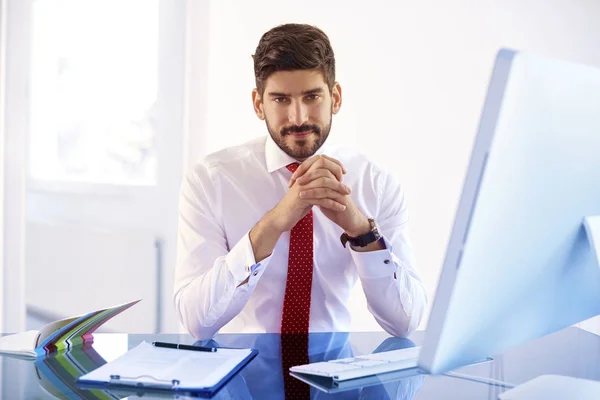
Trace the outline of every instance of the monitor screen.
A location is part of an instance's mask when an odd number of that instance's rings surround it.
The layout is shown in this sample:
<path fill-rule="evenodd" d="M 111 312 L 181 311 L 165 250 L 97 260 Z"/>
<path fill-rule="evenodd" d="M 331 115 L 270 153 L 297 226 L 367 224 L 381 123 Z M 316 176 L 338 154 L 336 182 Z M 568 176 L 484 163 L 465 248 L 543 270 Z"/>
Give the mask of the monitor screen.
<path fill-rule="evenodd" d="M 442 373 L 486 357 L 600 314 L 600 268 L 592 234 L 600 215 L 600 69 L 509 50 L 501 50 L 497 56 L 448 246 L 419 361 L 419 367 L 430 374 Z"/>

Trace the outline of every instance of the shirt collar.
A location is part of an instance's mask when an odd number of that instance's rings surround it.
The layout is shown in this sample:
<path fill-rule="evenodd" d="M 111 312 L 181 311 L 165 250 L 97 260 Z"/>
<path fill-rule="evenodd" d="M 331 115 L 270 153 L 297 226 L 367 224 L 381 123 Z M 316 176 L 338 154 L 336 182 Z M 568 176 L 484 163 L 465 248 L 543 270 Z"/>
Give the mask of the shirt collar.
<path fill-rule="evenodd" d="M 297 160 L 291 157 L 287 154 L 277 145 L 269 134 L 266 139 L 265 147 L 265 151 L 267 171 L 270 173 L 278 170 L 292 163 L 298 162 Z M 317 151 L 315 154 L 322 154 L 327 147 L 324 143 Z"/>

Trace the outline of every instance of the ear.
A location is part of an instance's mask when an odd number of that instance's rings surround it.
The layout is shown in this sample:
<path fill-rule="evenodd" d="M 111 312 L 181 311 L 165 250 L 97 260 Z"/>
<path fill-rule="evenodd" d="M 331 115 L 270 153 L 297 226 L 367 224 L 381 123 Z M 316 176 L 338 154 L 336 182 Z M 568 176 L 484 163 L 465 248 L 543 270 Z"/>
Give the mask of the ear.
<path fill-rule="evenodd" d="M 337 81 L 333 86 L 332 91 L 332 113 L 336 115 L 339 111 L 341 107 L 342 103 L 342 90 L 340 85 Z"/>
<path fill-rule="evenodd" d="M 252 90 L 252 99 L 254 110 L 257 116 L 260 120 L 264 120 L 265 119 L 263 107 L 263 102 L 261 97 L 256 88 Z"/>

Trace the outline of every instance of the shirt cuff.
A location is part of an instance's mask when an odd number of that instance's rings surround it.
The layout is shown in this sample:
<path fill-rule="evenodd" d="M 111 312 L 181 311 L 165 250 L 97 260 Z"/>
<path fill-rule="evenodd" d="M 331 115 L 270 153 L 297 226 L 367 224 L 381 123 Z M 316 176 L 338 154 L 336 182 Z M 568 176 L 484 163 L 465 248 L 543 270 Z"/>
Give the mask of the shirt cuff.
<path fill-rule="evenodd" d="M 386 247 L 385 249 L 366 252 L 358 252 L 349 247 L 351 255 L 357 268 L 358 274 L 361 278 L 368 279 L 377 279 L 387 277 L 392 277 L 398 267 L 394 261 L 391 245 L 383 235 L 381 239 Z"/>
<path fill-rule="evenodd" d="M 260 278 L 272 256 L 272 254 L 261 261 L 256 263 L 252 246 L 249 237 L 249 230 L 229 252 L 225 257 L 226 263 L 235 280 L 237 286 L 248 278 L 248 286 L 254 286 Z"/>

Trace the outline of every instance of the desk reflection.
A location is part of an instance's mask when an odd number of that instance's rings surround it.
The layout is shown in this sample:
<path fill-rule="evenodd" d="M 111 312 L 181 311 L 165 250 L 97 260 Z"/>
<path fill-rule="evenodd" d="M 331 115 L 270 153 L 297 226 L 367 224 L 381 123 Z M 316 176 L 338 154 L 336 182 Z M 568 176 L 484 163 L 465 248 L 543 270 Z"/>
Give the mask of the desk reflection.
<path fill-rule="evenodd" d="M 59 399 L 120 399 L 126 396 L 119 395 L 108 390 L 87 390 L 79 388 L 74 382 L 77 378 L 105 364 L 105 360 L 93 347 L 93 345 L 85 345 L 74 350 L 52 355 L 39 359 L 34 362 L 35 372 L 40 385 L 46 392 Z"/>
<path fill-rule="evenodd" d="M 184 399 L 193 397 L 168 392 L 146 391 L 142 389 L 84 389 L 74 383 L 77 378 L 105 364 L 106 360 L 100 355 L 101 351 L 93 345 L 82 347 L 33 361 L 17 360 L 13 361 L 29 371 L 26 387 L 33 381 L 37 382 L 38 389 L 32 388 L 26 390 L 24 397 L 70 399 L 96 399 L 173 398 Z M 285 399 L 284 378 L 282 364 L 281 337 L 277 334 L 242 335 L 218 335 L 216 340 L 196 342 L 197 345 L 221 347 L 254 348 L 259 351 L 259 355 L 239 373 L 232 378 L 212 399 Z M 423 384 L 423 375 L 415 374 L 381 383 L 375 379 L 370 385 L 346 390 L 336 389 L 329 393 L 292 378 L 296 385 L 304 385 L 309 394 L 304 398 L 317 399 L 378 399 L 411 400 Z M 347 333 L 317 333 L 308 335 L 308 349 L 309 363 L 355 356 Z M 407 339 L 387 338 L 376 347 L 373 353 L 415 346 L 413 342 Z M 13 363 L 5 359 L 5 367 Z M 136 345 L 130 342 L 130 348 Z"/>
<path fill-rule="evenodd" d="M 214 340 L 196 342 L 197 345 L 220 347 L 236 347 L 253 348 L 259 351 L 258 357 L 217 394 L 224 398 L 255 399 L 285 399 L 284 377 L 282 365 L 286 364 L 281 356 L 282 337 L 277 334 L 261 334 L 259 335 L 225 335 Z M 311 386 L 309 399 L 374 399 L 409 400 L 413 398 L 423 383 L 424 375 L 415 373 L 408 376 L 371 386 L 344 390 L 338 389 L 333 393 L 329 393 Z M 353 352 L 348 333 L 313 333 L 308 336 L 308 358 L 311 363 L 351 357 L 358 355 Z M 379 344 L 373 353 L 400 349 L 415 346 L 411 340 L 389 337 Z M 300 381 L 300 385 L 309 385 Z"/>

